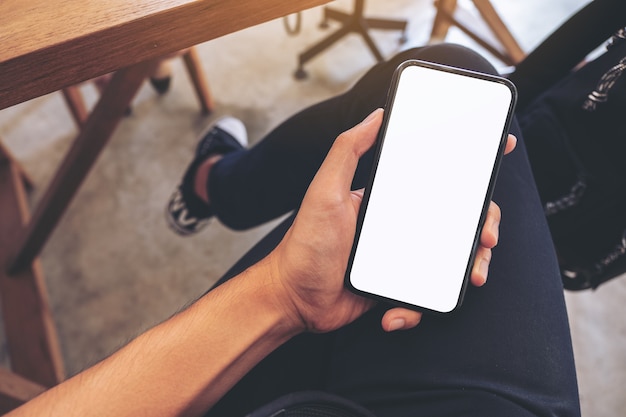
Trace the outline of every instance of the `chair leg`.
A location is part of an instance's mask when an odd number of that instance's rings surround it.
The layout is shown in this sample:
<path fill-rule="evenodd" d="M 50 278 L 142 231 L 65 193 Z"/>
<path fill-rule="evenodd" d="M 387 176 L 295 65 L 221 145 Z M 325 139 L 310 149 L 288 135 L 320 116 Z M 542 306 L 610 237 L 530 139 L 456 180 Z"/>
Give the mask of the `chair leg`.
<path fill-rule="evenodd" d="M 62 92 L 65 100 L 69 108 L 73 118 L 76 123 L 78 128 L 81 129 L 88 116 L 86 106 L 78 86 L 71 86 L 63 89 Z"/>
<path fill-rule="evenodd" d="M 156 64 L 153 60 L 133 65 L 115 72 L 106 90 L 94 108 L 84 126 L 66 154 L 62 163 L 34 211 L 31 219 L 21 232 L 11 241 L 10 252 L 6 256 L 11 259 L 6 265 L 10 265 L 10 274 L 16 274 L 31 264 L 38 255 L 96 159 L 110 138 L 112 133 L 124 114 L 125 110 L 135 95 L 141 84 L 152 72 Z"/>
<path fill-rule="evenodd" d="M 346 35 L 353 32 L 361 35 L 367 45 L 377 61 L 382 61 L 383 57 L 378 48 L 369 34 L 369 29 L 396 30 L 402 30 L 402 35 L 400 41 L 403 44 L 406 40 L 406 21 L 369 18 L 364 17 L 363 13 L 364 5 L 364 0 L 355 0 L 355 4 L 353 12 L 349 14 L 326 7 L 324 11 L 323 27 L 330 20 L 336 20 L 342 24 L 341 28 L 322 40 L 299 55 L 298 60 L 298 67 L 294 75 L 296 79 L 302 79 L 306 78 L 307 74 L 303 67 L 304 64 L 332 45 Z"/>
<path fill-rule="evenodd" d="M 208 114 L 214 110 L 214 103 L 208 86 L 208 82 L 201 69 L 200 61 L 195 47 L 192 47 L 182 52 L 183 59 L 188 73 L 192 82 L 203 113 Z M 83 126 L 89 115 L 84 100 L 80 91 L 78 85 L 63 88 L 62 93 L 74 120 L 80 130 Z M 159 64 L 150 78 L 151 84 L 159 94 L 164 94 L 169 88 L 171 77 L 171 69 L 167 59 L 163 59 Z M 107 74 L 93 80 L 96 87 L 101 94 L 105 89 L 111 78 L 112 74 Z M 133 111 L 129 104 L 125 114 L 130 115 Z M 180 52 L 175 55 L 167 57 L 170 58 L 180 54 Z"/>
<path fill-rule="evenodd" d="M 101 94 L 105 91 L 106 87 L 110 81 L 112 76 L 112 72 L 99 77 L 93 80 L 97 90 Z"/>
<path fill-rule="evenodd" d="M 18 273 L 10 275 L 7 270 L 10 263 L 14 244 L 23 233 L 25 224 L 30 216 L 26 194 L 15 161 L 4 159 L 0 164 L 0 230 L 0 295 L 5 338 L 13 372 L 42 386 L 51 387 L 64 379 L 63 363 L 60 348 L 49 302 L 42 270 L 39 260 L 35 258 Z"/>
<path fill-rule="evenodd" d="M 435 43 L 442 42 L 445 38 L 449 29 L 453 22 L 447 17 L 454 14 L 457 6 L 457 0 L 436 0 L 434 4 L 437 11 L 436 14 L 431 32 L 429 43 Z"/>
<path fill-rule="evenodd" d="M 519 63 L 526 55 L 506 26 L 492 5 L 489 0 L 473 0 L 474 5 L 478 10 L 482 17 L 514 63 Z"/>
<path fill-rule="evenodd" d="M 408 22 L 401 20 L 393 20 L 373 18 L 366 18 L 364 19 L 369 29 L 390 30 L 398 30 L 404 32 L 406 29 Z"/>
<path fill-rule="evenodd" d="M 0 368 L 0 413 L 5 414 L 37 396 L 46 390 L 46 387 L 31 381 L 5 369 Z"/>
<path fill-rule="evenodd" d="M 207 80 L 201 68 L 200 60 L 195 47 L 191 47 L 184 53 L 183 58 L 186 67 L 189 75 L 194 86 L 195 91 L 201 106 L 203 113 L 207 114 L 213 111 L 214 107 L 214 102 L 209 89 Z"/>
<path fill-rule="evenodd" d="M 470 26 L 466 20 L 457 15 L 457 0 L 435 0 L 435 5 L 437 12 L 434 21 L 429 43 L 436 43 L 444 40 L 450 27 L 453 25 L 457 27 L 503 62 L 509 65 L 515 65 L 523 59 L 525 54 L 495 10 L 489 0 L 471 0 L 479 12 L 483 21 L 486 26 L 482 32 Z"/>
<path fill-rule="evenodd" d="M 5 147 L 0 140 L 0 164 L 5 163 L 9 163 L 14 165 L 19 173 L 26 191 L 31 191 L 34 187 L 34 182 L 32 178 L 25 169 L 13 155 L 8 148 Z"/>
<path fill-rule="evenodd" d="M 380 51 L 375 43 L 371 37 L 366 27 L 362 27 L 358 30 L 373 55 L 378 62 L 382 62 L 384 59 Z"/>
<path fill-rule="evenodd" d="M 329 21 L 335 21 L 340 23 L 344 26 L 350 24 L 350 23 L 354 17 L 354 12 L 351 14 L 338 10 L 333 9 L 325 6 L 324 11 L 323 23 L 327 27 Z"/>
<path fill-rule="evenodd" d="M 154 89 L 161 95 L 165 94 L 169 89 L 171 82 L 172 73 L 170 64 L 168 59 L 163 59 L 158 65 L 154 72 L 150 78 L 150 82 Z"/>
<path fill-rule="evenodd" d="M 299 55 L 298 60 L 298 67 L 294 75 L 297 80 L 306 79 L 307 74 L 303 67 L 305 63 L 322 52 L 344 36 L 351 32 L 351 28 L 347 25 L 342 27 L 332 34 L 322 40 Z"/>

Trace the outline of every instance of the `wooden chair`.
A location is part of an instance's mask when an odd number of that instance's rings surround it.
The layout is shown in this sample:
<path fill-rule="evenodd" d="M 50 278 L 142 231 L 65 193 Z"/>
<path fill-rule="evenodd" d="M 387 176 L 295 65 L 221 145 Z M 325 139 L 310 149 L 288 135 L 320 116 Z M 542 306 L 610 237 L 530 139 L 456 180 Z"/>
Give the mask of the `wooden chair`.
<path fill-rule="evenodd" d="M 299 55 L 298 62 L 298 67 L 294 75 L 296 79 L 303 79 L 307 77 L 307 72 L 303 69 L 304 64 L 331 46 L 339 40 L 350 33 L 358 33 L 364 40 L 377 61 L 382 61 L 383 57 L 378 48 L 369 34 L 369 29 L 392 30 L 397 30 L 401 31 L 400 43 L 406 41 L 405 31 L 407 26 L 407 21 L 403 20 L 393 20 L 364 17 L 364 0 L 355 0 L 354 9 L 352 13 L 347 13 L 327 7 L 324 8 L 324 17 L 321 25 L 322 29 L 328 27 L 328 21 L 333 20 L 341 22 L 342 26 L 336 31 L 304 52 Z"/>
<path fill-rule="evenodd" d="M 0 226 L 5 233 L 0 234 L 0 296 L 5 337 L 10 360 L 11 370 L 0 368 L 0 414 L 3 414 L 31 399 L 64 379 L 64 371 L 55 327 L 53 321 L 41 268 L 38 259 L 18 274 L 10 276 L 7 272 L 8 255 L 14 233 L 23 227 L 30 215 L 27 200 L 27 191 L 33 187 L 33 182 L 23 168 L 6 147 L 0 144 Z M 40 367 L 39 363 L 47 364 Z"/>
<path fill-rule="evenodd" d="M 0 369 L 0 413 L 4 414 L 32 399 L 46 390 L 46 388 L 10 371 L 4 369 Z"/>
<path fill-rule="evenodd" d="M 171 72 L 169 64 L 169 60 L 178 56 L 182 56 L 186 69 L 193 84 L 196 95 L 200 103 L 201 111 L 205 114 L 209 114 L 214 108 L 214 103 L 208 85 L 206 78 L 203 73 L 199 58 L 195 47 L 191 47 L 161 61 L 154 72 L 150 81 L 159 94 L 164 94 L 167 90 L 169 86 L 169 77 L 171 77 Z M 78 85 L 74 85 L 63 89 L 62 91 L 65 101 L 69 108 L 73 118 L 78 126 L 82 127 L 88 116 L 88 112 Z M 104 76 L 93 80 L 97 89 L 102 93 L 110 77 Z"/>
<path fill-rule="evenodd" d="M 479 12 L 482 21 L 477 20 L 466 10 L 457 6 L 457 0 L 436 0 L 434 4 L 437 10 L 430 38 L 430 43 L 436 43 L 444 40 L 450 27 L 454 25 L 487 50 L 507 65 L 514 65 L 520 62 L 526 55 L 506 26 L 489 0 L 472 0 L 473 5 Z"/>

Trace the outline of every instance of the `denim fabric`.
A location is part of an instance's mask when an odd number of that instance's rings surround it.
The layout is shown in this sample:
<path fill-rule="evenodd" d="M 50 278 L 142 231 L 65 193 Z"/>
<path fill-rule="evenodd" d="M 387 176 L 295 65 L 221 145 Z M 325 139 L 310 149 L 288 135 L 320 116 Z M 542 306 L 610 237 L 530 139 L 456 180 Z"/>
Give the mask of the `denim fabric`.
<path fill-rule="evenodd" d="M 386 306 L 380 305 L 350 325 L 330 334 L 303 334 L 295 337 L 272 353 L 251 370 L 206 416 L 242 416 L 284 394 L 305 390 L 329 392 L 360 404 L 380 417 L 409 416 L 580 416 L 573 354 L 560 276 L 553 245 L 518 126 L 511 129 L 518 137 L 518 148 L 503 160 L 493 199 L 503 208 L 499 245 L 494 251 L 487 285 L 481 288 L 470 288 L 460 311 L 449 315 L 425 316 L 415 330 L 388 334 L 381 330 L 380 320 Z M 375 66 L 346 94 L 303 111 L 279 126 L 264 140 L 252 150 L 224 158 L 220 176 L 212 176 L 211 200 L 223 208 L 215 208 L 229 226 L 249 227 L 297 208 L 309 182 L 335 137 L 344 130 L 358 123 L 373 109 L 383 105 L 391 74 L 399 62 L 407 58 L 423 59 L 493 73 L 493 68 L 477 54 L 459 46 L 441 45 L 408 51 L 386 63 Z M 262 258 L 276 246 L 293 220 L 291 216 L 260 242 L 223 277 L 222 283 Z M 366 155 L 355 178 L 355 187 L 362 185 L 371 161 Z"/>

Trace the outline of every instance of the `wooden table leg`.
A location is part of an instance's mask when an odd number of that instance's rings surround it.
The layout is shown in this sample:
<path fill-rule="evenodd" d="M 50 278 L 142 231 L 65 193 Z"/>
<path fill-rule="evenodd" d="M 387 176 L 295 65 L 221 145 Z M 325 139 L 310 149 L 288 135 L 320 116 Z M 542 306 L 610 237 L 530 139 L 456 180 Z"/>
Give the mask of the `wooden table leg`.
<path fill-rule="evenodd" d="M 64 371 L 55 328 L 47 297 L 43 275 L 38 261 L 34 260 L 16 276 L 7 275 L 9 255 L 16 237 L 23 231 L 24 224 L 28 221 L 29 214 L 26 195 L 20 171 L 9 157 L 0 158 L 0 244 L 0 294 L 6 338 L 13 371 L 30 380 L 47 387 L 51 387 L 64 379 Z"/>
<path fill-rule="evenodd" d="M 152 73 L 157 61 L 148 61 L 116 71 L 102 96 L 87 120 L 60 167 L 23 233 L 12 247 L 12 261 L 9 267 L 9 273 L 15 274 L 29 267 L 41 250 L 75 193 L 111 136 L 115 128 L 124 115 L 126 109 L 142 83 Z"/>

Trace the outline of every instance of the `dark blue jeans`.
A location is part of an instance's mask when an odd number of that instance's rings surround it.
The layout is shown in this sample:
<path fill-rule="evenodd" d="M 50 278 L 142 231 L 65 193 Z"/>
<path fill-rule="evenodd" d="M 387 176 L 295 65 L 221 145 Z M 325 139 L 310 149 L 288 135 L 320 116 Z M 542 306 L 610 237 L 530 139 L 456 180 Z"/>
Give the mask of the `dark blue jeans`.
<path fill-rule="evenodd" d="M 460 311 L 449 315 L 425 316 L 415 330 L 388 334 L 380 329 L 380 320 L 386 306 L 380 305 L 347 327 L 328 334 L 305 334 L 295 337 L 266 358 L 247 375 L 209 412 L 208 416 L 240 416 L 286 393 L 303 390 L 320 390 L 339 395 L 364 406 L 379 416 L 580 416 L 573 355 L 560 275 L 551 239 L 518 127 L 515 123 L 512 132 L 518 136 L 518 148 L 504 159 L 493 198 L 503 210 L 499 245 L 494 249 L 488 283 L 482 288 L 469 288 Z M 279 126 L 251 150 L 229 155 L 217 166 L 209 186 L 212 201 L 220 219 L 233 228 L 250 227 L 297 208 L 308 185 L 336 136 L 359 122 L 376 107 L 383 106 L 391 75 L 398 63 L 408 58 L 422 59 L 492 73 L 493 67 L 478 55 L 462 47 L 444 45 L 411 50 L 373 68 L 348 93 L 302 111 Z M 235 275 L 263 257 L 274 248 L 290 225 L 290 217 L 263 239 L 228 272 L 221 282 Z M 367 154 L 362 160 L 354 180 L 354 187 L 362 187 L 372 158 Z"/>

